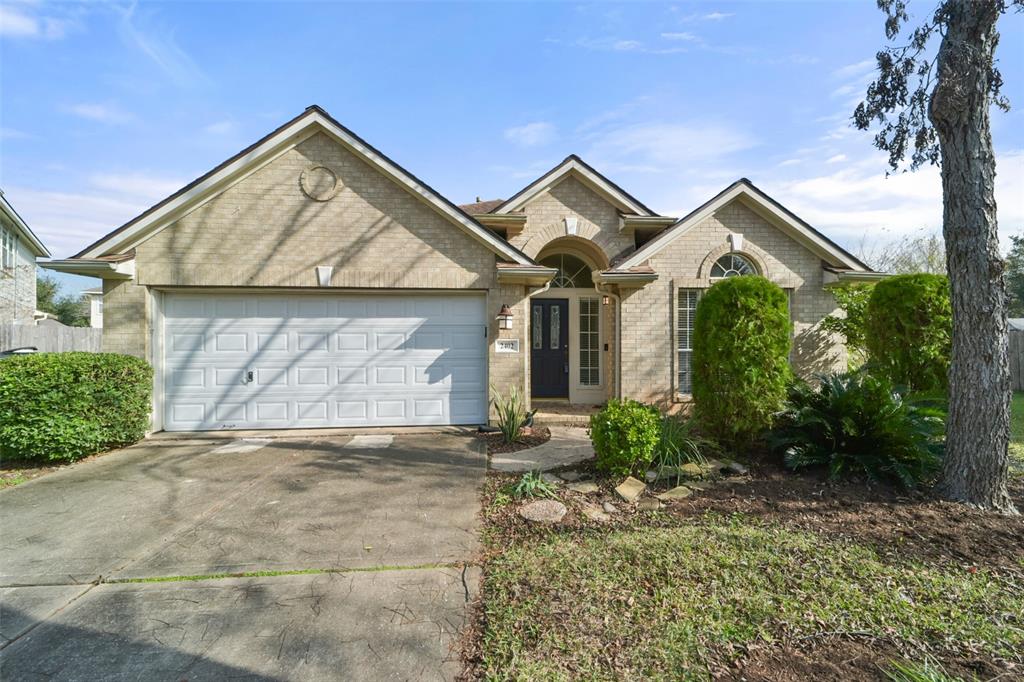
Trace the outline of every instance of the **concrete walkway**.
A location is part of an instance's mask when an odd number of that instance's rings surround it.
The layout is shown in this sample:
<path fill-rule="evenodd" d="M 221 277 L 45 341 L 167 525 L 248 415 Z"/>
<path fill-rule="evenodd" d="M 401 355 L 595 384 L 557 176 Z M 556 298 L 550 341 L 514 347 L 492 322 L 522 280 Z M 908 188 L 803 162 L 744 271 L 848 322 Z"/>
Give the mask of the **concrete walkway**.
<path fill-rule="evenodd" d="M 590 438 L 586 429 L 574 427 L 551 426 L 551 439 L 542 445 L 517 452 L 491 456 L 491 468 L 499 471 L 512 472 L 524 472 L 534 470 L 546 471 L 579 462 L 595 457 Z"/>
<path fill-rule="evenodd" d="M 150 441 L 0 492 L 4 533 L 0 567 L 0 678 L 15 680 L 219 680 L 452 679 L 459 665 L 450 653 L 478 584 L 477 570 L 467 566 L 475 554 L 479 489 L 487 461 L 476 438 L 450 435 L 287 438 Z M 252 577 L 223 577 L 223 573 L 246 573 Z"/>

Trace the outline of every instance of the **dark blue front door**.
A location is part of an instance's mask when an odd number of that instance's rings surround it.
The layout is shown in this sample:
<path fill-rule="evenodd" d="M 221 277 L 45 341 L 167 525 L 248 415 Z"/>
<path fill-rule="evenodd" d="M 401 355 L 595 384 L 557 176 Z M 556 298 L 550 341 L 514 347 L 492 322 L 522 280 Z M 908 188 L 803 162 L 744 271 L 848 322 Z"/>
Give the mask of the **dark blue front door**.
<path fill-rule="evenodd" d="M 543 299 L 533 301 L 531 305 L 531 374 L 532 396 L 538 398 L 569 398 L 568 299 Z"/>

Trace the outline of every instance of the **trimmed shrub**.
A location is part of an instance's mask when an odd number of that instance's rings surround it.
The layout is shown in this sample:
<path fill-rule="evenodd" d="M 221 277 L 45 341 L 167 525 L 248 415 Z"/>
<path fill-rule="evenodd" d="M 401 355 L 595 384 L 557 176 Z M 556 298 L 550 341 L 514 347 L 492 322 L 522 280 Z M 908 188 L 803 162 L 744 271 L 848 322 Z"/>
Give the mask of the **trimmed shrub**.
<path fill-rule="evenodd" d="M 698 303 L 694 328 L 693 365 L 693 394 L 695 401 L 695 414 L 704 430 L 721 443 L 734 446 L 748 445 L 770 426 L 772 415 L 782 408 L 793 375 L 788 360 L 790 348 L 790 324 L 786 294 L 781 288 L 761 276 L 738 276 L 719 281 L 707 290 Z"/>
<path fill-rule="evenodd" d="M 894 383 L 914 391 L 945 391 L 948 385 L 948 372 L 951 349 L 952 317 L 948 278 L 942 275 L 923 274 L 895 275 L 876 284 L 867 305 L 866 326 L 869 363 L 872 370 L 887 377 Z"/>
<path fill-rule="evenodd" d="M 645 469 L 650 462 L 660 437 L 661 425 L 658 409 L 630 399 L 609 401 L 603 409 L 590 416 L 591 437 L 596 455 L 596 464 L 599 469 L 612 475 L 627 475 Z"/>
<path fill-rule="evenodd" d="M 149 424 L 152 370 L 144 360 L 125 355 L 72 352 L 68 353 L 44 353 L 16 356 L 0 360 L 0 457 L 17 459 L 71 461 L 105 450 L 134 443 L 143 437 Z"/>
<path fill-rule="evenodd" d="M 825 376 L 817 390 L 803 383 L 796 385 L 790 393 L 788 404 L 771 439 L 773 447 L 784 454 L 786 466 L 793 469 L 814 466 L 827 466 L 832 479 L 848 474 L 863 474 L 873 479 L 890 480 L 909 489 L 930 481 L 939 470 L 943 450 L 944 410 L 926 403 L 910 401 L 896 390 L 887 378 L 860 372 Z"/>

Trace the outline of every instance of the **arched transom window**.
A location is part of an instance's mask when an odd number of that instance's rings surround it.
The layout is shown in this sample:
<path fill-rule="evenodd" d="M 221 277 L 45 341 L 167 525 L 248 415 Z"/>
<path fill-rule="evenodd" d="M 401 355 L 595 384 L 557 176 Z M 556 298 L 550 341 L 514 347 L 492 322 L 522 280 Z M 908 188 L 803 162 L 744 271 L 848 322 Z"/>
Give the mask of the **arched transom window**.
<path fill-rule="evenodd" d="M 711 279 L 717 279 L 743 275 L 754 275 L 758 274 L 757 270 L 751 261 L 740 255 L 731 253 L 722 256 L 714 263 L 709 274 Z"/>
<path fill-rule="evenodd" d="M 540 264 L 546 267 L 557 268 L 558 272 L 551 283 L 551 288 L 593 288 L 593 284 L 590 267 L 581 259 L 569 254 L 558 254 L 541 259 Z"/>

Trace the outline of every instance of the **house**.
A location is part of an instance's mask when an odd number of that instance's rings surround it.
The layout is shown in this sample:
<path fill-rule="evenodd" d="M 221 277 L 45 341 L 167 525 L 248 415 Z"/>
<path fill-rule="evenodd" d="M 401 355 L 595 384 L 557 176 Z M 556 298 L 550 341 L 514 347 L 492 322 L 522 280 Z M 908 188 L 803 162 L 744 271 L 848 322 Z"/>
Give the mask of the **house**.
<path fill-rule="evenodd" d="M 82 296 L 86 299 L 88 305 L 90 325 L 91 328 L 103 328 L 103 292 L 102 288 L 91 288 L 82 292 Z"/>
<path fill-rule="evenodd" d="M 0 323 L 33 324 L 36 311 L 36 258 L 49 257 L 50 253 L 12 206 L 0 189 Z"/>
<path fill-rule="evenodd" d="M 819 321 L 837 308 L 827 286 L 877 277 L 866 265 L 742 178 L 682 218 L 660 215 L 574 155 L 507 199 L 457 206 L 315 106 L 67 260 L 50 262 L 49 268 L 103 278 L 104 350 L 147 357 L 155 367 L 154 429 L 176 430 L 298 427 L 480 424 L 489 418 L 489 386 L 502 393 L 516 386 L 529 400 L 556 399 L 591 405 L 619 395 L 673 407 L 689 400 L 693 315 L 701 291 L 722 276 L 759 272 L 789 291 L 794 328 L 793 364 L 804 374 L 845 366 L 843 347 L 820 331 Z"/>

